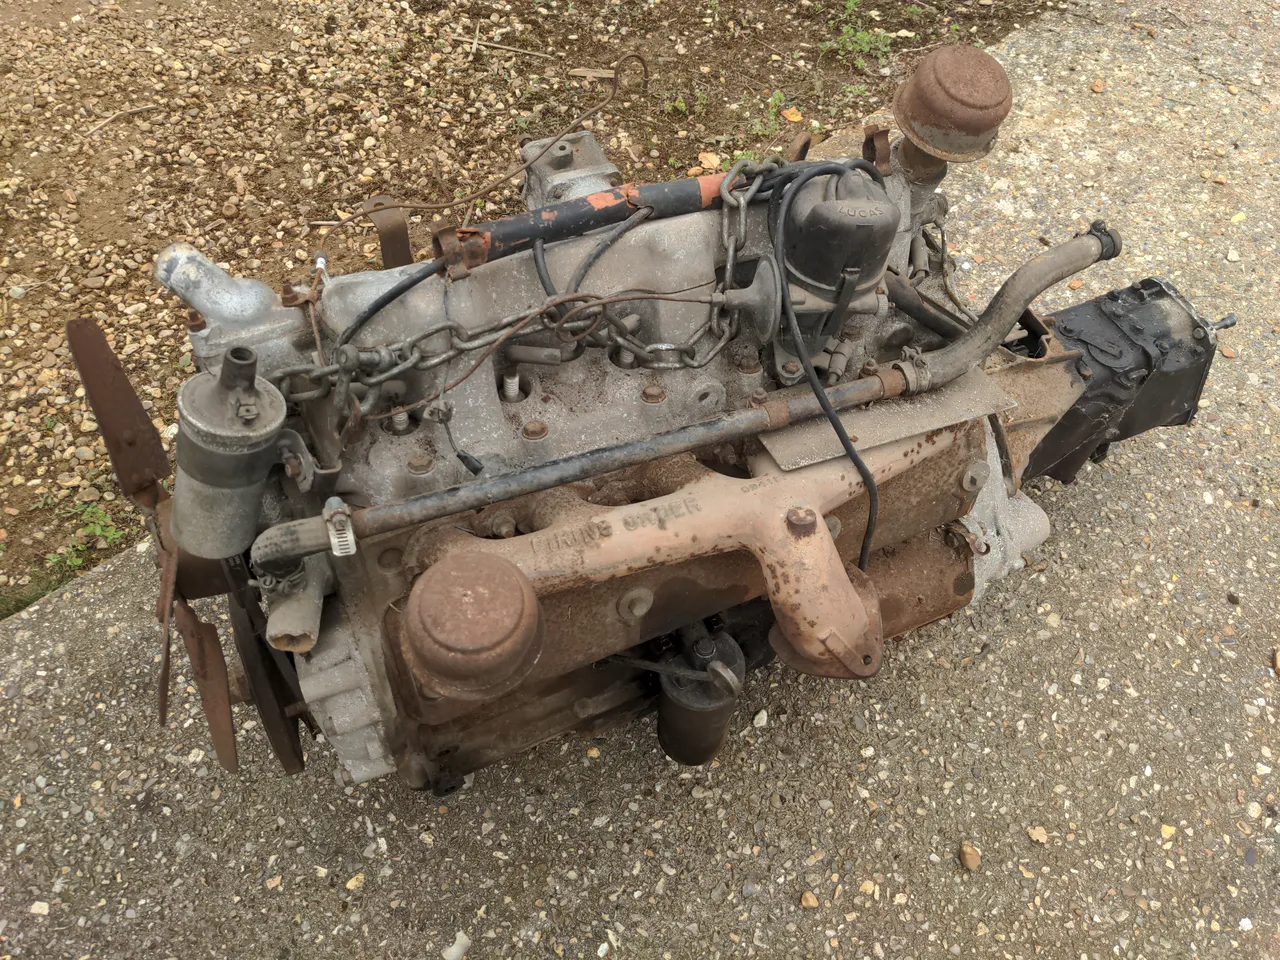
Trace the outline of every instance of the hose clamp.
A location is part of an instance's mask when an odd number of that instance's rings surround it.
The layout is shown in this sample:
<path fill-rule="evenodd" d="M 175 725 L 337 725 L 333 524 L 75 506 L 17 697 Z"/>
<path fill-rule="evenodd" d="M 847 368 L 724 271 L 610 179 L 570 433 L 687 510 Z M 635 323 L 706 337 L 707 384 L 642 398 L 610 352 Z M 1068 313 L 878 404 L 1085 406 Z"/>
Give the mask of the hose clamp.
<path fill-rule="evenodd" d="M 890 368 L 901 373 L 906 385 L 905 393 L 909 395 L 927 392 L 931 387 L 932 378 L 927 361 L 920 351 L 909 348 L 903 348 L 903 359 L 890 363 Z"/>
<path fill-rule="evenodd" d="M 337 496 L 328 498 L 325 504 L 322 515 L 326 525 L 332 553 L 336 556 L 341 557 L 354 555 L 357 548 L 356 538 L 351 522 L 351 509 Z"/>
<path fill-rule="evenodd" d="M 1122 240 L 1118 232 L 1109 228 L 1103 220 L 1099 219 L 1093 222 L 1084 235 L 1092 236 L 1099 240 L 1101 249 L 1098 259 L 1100 261 L 1109 260 L 1119 256 L 1123 248 Z"/>

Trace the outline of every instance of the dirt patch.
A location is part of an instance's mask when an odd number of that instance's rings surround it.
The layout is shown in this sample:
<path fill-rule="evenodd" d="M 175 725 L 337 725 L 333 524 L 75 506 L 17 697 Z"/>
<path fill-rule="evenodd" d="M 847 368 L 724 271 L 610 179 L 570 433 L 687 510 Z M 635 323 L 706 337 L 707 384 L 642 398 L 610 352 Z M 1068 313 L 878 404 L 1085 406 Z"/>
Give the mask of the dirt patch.
<path fill-rule="evenodd" d="M 263 5 L 217 0 L 202 3 L 19 2 L 6 5 L 0 24 L 8 36 L 0 66 L 0 389 L 5 401 L 0 427 L 0 591 L 9 591 L 9 606 L 92 565 L 142 532 L 136 514 L 115 496 L 111 470 L 61 332 L 67 318 L 96 317 L 166 438 L 173 436 L 173 391 L 190 370 L 181 307 L 157 288 L 150 275 L 153 254 L 174 240 L 191 242 L 233 271 L 278 284 L 303 277 L 309 253 L 322 244 L 339 271 L 376 265 L 376 242 L 366 227 L 330 234 L 326 226 L 375 192 L 433 202 L 465 195 L 511 165 L 521 139 L 550 135 L 603 96 L 608 82 L 573 76 L 574 68 L 608 68 L 623 52 L 638 51 L 649 65 L 648 85 L 628 69 L 617 101 L 591 122 L 597 137 L 629 180 L 661 180 L 781 149 L 798 134 L 852 126 L 884 103 L 912 60 L 943 42 L 990 43 L 1041 9 L 1035 0 L 966 3 L 886 2 L 790 3 L 539 0 L 504 3 L 412 1 L 407 9 L 352 0 Z M 453 218 L 485 219 L 519 208 L 518 186 L 511 182 Z M 414 242 L 425 247 L 429 233 L 416 217 Z"/>

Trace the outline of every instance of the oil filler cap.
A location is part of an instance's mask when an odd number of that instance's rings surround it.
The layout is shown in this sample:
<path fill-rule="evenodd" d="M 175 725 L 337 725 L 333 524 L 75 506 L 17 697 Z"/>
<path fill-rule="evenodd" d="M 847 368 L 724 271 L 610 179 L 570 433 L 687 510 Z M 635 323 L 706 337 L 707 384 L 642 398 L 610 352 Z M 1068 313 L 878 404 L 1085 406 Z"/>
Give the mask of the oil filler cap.
<path fill-rule="evenodd" d="M 518 685 L 531 671 L 542 650 L 542 625 L 538 600 L 527 576 L 511 560 L 481 551 L 459 551 L 445 556 L 419 576 L 411 589 L 404 614 L 403 655 L 420 685 L 440 695 L 468 699 L 486 699 L 503 694 Z"/>

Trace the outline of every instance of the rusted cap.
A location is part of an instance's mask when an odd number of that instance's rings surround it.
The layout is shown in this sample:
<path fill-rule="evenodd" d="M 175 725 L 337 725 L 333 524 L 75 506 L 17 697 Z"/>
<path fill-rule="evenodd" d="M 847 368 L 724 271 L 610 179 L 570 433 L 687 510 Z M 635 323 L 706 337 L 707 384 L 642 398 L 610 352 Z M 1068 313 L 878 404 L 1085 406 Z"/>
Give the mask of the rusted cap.
<path fill-rule="evenodd" d="M 404 653 L 409 666 L 423 685 L 441 694 L 468 699 L 485 699 L 510 690 L 528 675 L 542 650 L 539 603 L 528 578 L 514 563 L 490 553 L 461 551 L 449 554 L 418 577 L 411 589 L 404 615 Z"/>
<path fill-rule="evenodd" d="M 920 149 L 940 159 L 959 162 L 979 159 L 988 153 L 1012 104 L 1011 86 L 1003 67 L 987 53 L 974 47 L 955 45 L 938 49 L 923 58 L 907 81 L 897 91 L 894 106 L 895 120 L 905 136 Z"/>

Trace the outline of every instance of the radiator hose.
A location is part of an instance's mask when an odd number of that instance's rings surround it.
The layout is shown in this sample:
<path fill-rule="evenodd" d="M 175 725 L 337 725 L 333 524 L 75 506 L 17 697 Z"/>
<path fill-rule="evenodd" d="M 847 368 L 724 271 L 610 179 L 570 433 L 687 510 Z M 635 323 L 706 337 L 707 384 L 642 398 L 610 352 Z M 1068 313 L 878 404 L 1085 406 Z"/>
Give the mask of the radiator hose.
<path fill-rule="evenodd" d="M 921 393 L 944 386 L 979 364 L 1003 342 L 1031 303 L 1048 288 L 1098 262 L 1118 256 L 1122 249 L 1121 236 L 1100 220 L 1094 222 L 1088 231 L 1054 247 L 1024 264 L 1009 277 L 992 298 L 976 323 L 960 337 L 945 347 L 926 353 L 912 361 L 901 361 L 893 365 L 904 372 L 910 393 Z"/>

